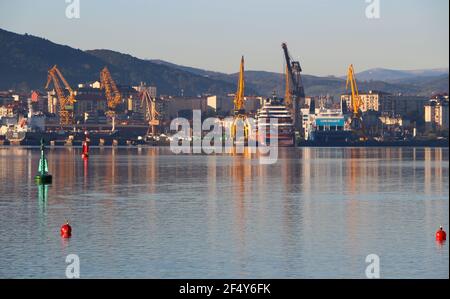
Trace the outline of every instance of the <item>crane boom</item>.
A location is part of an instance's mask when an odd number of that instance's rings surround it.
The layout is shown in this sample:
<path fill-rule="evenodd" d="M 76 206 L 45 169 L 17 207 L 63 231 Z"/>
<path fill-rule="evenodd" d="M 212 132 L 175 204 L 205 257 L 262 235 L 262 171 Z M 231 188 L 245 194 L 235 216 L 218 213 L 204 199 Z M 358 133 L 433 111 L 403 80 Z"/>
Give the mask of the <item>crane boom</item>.
<path fill-rule="evenodd" d="M 353 111 L 354 118 L 355 117 L 359 117 L 361 105 L 361 100 L 359 94 L 354 71 L 353 65 L 351 64 L 348 69 L 346 84 L 346 89 L 347 91 L 350 84 L 351 92 L 351 104 Z"/>
<path fill-rule="evenodd" d="M 294 118 L 294 126 L 297 131 L 301 132 L 300 109 L 301 103 L 304 103 L 305 98 L 305 94 L 302 80 L 301 75 L 302 69 L 299 61 L 293 61 L 289 53 L 286 43 L 282 43 L 282 47 L 286 61 L 287 73 L 286 79 L 289 79 L 290 83 L 286 83 L 287 88 L 291 89 L 289 93 L 290 97 L 288 98 L 286 103 L 292 114 Z"/>
<path fill-rule="evenodd" d="M 234 100 L 234 105 L 235 113 L 242 113 L 245 108 L 244 105 L 244 90 L 245 86 L 244 79 L 244 56 L 242 56 L 240 66 L 240 70 L 238 82 L 238 86 L 236 94 Z"/>
<path fill-rule="evenodd" d="M 63 125 L 68 125 L 73 124 L 73 106 L 76 101 L 75 98 L 74 93 L 72 89 L 56 65 L 54 65 L 48 72 L 48 77 L 47 82 L 45 88 L 48 89 L 52 81 L 55 89 L 59 104 L 60 124 Z M 69 95 L 67 97 L 60 83 L 60 79 L 61 80 L 65 88 L 69 91 Z"/>
<path fill-rule="evenodd" d="M 112 78 L 112 77 L 107 67 L 104 67 L 100 74 L 100 78 L 101 86 L 102 89 L 105 89 L 105 93 L 107 100 L 108 108 L 113 111 L 115 110 L 117 106 L 121 103 L 122 98 L 116 84 Z"/>

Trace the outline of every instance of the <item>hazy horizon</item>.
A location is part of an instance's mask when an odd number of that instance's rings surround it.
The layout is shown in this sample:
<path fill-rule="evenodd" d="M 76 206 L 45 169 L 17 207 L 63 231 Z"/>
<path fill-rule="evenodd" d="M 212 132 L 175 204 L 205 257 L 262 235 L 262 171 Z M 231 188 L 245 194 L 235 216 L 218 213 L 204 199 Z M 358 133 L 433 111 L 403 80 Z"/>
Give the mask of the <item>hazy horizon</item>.
<path fill-rule="evenodd" d="M 368 4 L 363 0 L 352 0 L 341 2 L 326 0 L 311 1 L 305 0 L 298 1 L 292 0 L 271 1 L 267 0 L 227 1 L 209 1 L 203 0 L 181 1 L 174 0 L 164 1 L 130 1 L 80 0 L 80 19 L 70 19 L 66 17 L 67 3 L 63 0 L 34 1 L 30 0 L 20 0 L 0 3 L 0 28 L 20 34 L 26 33 L 47 39 L 53 42 L 84 50 L 107 49 L 131 55 L 137 58 L 163 60 L 171 63 L 218 72 L 233 73 L 238 71 L 240 56 L 244 55 L 246 59 L 246 69 L 282 73 L 284 62 L 281 43 L 286 42 L 293 58 L 300 61 L 305 74 L 320 76 L 343 76 L 349 64 L 353 63 L 357 72 L 378 68 L 408 71 L 427 69 L 448 69 L 449 35 L 448 16 L 449 2 L 445 0 L 402 0 L 392 1 L 380 0 L 380 19 L 367 19 L 365 11 Z"/>

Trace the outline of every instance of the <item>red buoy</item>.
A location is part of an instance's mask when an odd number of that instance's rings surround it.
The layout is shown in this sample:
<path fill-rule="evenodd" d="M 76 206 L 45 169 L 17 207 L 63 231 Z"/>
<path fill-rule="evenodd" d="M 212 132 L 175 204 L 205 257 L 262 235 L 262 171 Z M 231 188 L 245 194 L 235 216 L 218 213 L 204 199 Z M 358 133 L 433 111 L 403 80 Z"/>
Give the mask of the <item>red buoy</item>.
<path fill-rule="evenodd" d="M 89 132 L 87 131 L 85 131 L 85 139 L 82 144 L 82 157 L 83 159 L 87 159 L 89 156 L 89 141 L 90 143 Z"/>
<path fill-rule="evenodd" d="M 446 232 L 444 231 L 442 226 L 440 226 L 440 228 L 436 233 L 436 241 L 440 241 L 441 242 L 446 240 Z"/>
<path fill-rule="evenodd" d="M 68 221 L 65 222 L 67 223 L 61 226 L 61 230 L 60 232 L 62 237 L 65 238 L 70 238 L 71 236 L 72 229 L 71 226 L 70 226 Z"/>
<path fill-rule="evenodd" d="M 82 145 L 82 158 L 87 159 L 89 156 L 89 146 L 87 141 L 84 141 Z"/>

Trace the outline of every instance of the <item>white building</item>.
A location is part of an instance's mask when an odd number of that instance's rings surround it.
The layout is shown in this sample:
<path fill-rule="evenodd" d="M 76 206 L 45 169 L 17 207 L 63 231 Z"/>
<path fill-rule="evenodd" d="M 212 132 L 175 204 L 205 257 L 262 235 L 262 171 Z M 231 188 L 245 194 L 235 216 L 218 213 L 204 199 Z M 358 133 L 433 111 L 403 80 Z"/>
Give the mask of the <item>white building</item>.
<path fill-rule="evenodd" d="M 426 98 L 419 96 L 411 96 L 399 94 L 398 95 L 377 91 L 372 91 L 372 90 L 367 93 L 360 93 L 359 95 L 362 103 L 361 112 L 374 111 L 384 113 L 388 113 L 392 115 L 398 115 L 405 116 L 412 113 L 416 113 L 423 116 L 423 108 Z M 345 94 L 341 96 L 341 100 L 346 102 L 348 109 L 352 110 L 351 99 L 351 95 Z"/>
<path fill-rule="evenodd" d="M 424 110 L 425 126 L 426 124 L 427 129 L 448 130 L 449 128 L 449 96 L 444 96 L 442 97 L 436 97 L 432 99 L 425 105 Z"/>

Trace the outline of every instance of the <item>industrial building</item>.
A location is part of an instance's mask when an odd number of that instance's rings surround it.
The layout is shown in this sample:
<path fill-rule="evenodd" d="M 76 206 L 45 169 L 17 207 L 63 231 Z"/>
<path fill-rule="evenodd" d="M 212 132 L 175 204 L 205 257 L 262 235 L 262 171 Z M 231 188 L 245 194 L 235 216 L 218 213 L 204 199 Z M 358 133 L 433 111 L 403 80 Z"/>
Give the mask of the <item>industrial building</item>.
<path fill-rule="evenodd" d="M 173 119 L 179 117 L 183 117 L 188 119 L 192 119 L 192 110 L 200 110 L 203 114 L 207 109 L 207 97 L 170 97 L 168 98 L 163 98 L 163 100 L 167 101 L 167 107 L 166 114 L 169 119 Z"/>
<path fill-rule="evenodd" d="M 207 97 L 207 104 L 208 108 L 218 115 L 225 116 L 230 116 L 234 108 L 233 98 L 232 98 L 225 96 L 220 96 L 215 95 Z"/>

